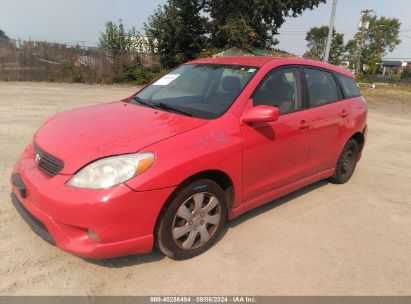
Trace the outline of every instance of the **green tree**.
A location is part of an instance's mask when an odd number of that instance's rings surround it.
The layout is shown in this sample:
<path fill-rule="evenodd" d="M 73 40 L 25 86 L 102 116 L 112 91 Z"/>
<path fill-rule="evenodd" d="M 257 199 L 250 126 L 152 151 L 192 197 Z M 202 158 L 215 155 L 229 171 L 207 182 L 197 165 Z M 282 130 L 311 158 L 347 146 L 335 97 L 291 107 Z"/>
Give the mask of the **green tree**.
<path fill-rule="evenodd" d="M 146 35 L 147 35 L 152 50 L 159 54 L 161 63 L 164 67 L 169 68 L 173 67 L 181 63 L 194 58 L 205 48 L 207 39 L 206 37 L 207 29 L 207 18 L 201 15 L 205 2 L 202 0 L 169 0 L 166 4 L 158 7 L 154 14 L 150 16 L 144 26 Z"/>
<path fill-rule="evenodd" d="M 381 58 L 394 50 L 397 45 L 401 43 L 399 36 L 399 32 L 401 24 L 397 18 L 389 18 L 372 16 L 368 17 L 369 25 L 369 29 L 365 31 L 364 42 L 361 54 L 361 70 L 364 63 L 366 67 L 365 72 L 367 74 L 375 74 L 380 67 L 382 62 Z M 350 64 L 355 64 L 355 60 L 353 61 L 353 54 L 358 55 L 357 51 L 361 36 L 360 30 L 354 37 L 353 39 L 347 42 L 346 51 L 346 57 L 350 62 Z"/>
<path fill-rule="evenodd" d="M 213 49 L 222 49 L 234 47 L 245 49 L 272 47 L 278 42 L 275 36 L 287 17 L 295 17 L 301 14 L 305 9 L 312 9 L 327 0 L 188 0 L 168 0 L 166 4 L 160 7 L 149 18 L 145 26 L 145 31 L 152 47 L 160 56 L 161 63 L 166 67 L 172 67 L 182 62 L 196 57 L 204 48 Z"/>
<path fill-rule="evenodd" d="M 329 26 L 322 26 L 320 27 L 314 27 L 309 30 L 306 35 L 305 39 L 307 42 L 308 51 L 302 56 L 305 58 L 320 60 L 324 60 L 324 53 L 327 41 Z M 336 32 L 333 28 L 329 60 L 330 63 L 337 65 L 341 63 L 345 48 L 344 43 L 344 35 Z"/>
<path fill-rule="evenodd" d="M 148 44 L 145 38 L 141 36 L 139 32 L 133 27 L 126 32 L 125 27 L 120 19 L 118 25 L 110 21 L 106 23 L 106 27 L 104 32 L 100 33 L 99 42 L 99 47 L 107 50 L 110 52 L 114 62 L 115 62 L 119 54 L 126 53 L 130 55 L 129 57 L 130 61 L 121 67 L 116 64 L 112 66 L 114 72 L 112 80 L 115 82 L 133 82 L 137 84 L 144 84 L 148 82 L 159 73 L 158 67 L 153 67 L 149 68 L 143 66 L 139 53 L 146 52 L 148 48 Z"/>
<path fill-rule="evenodd" d="M 6 39 L 10 39 L 9 38 L 5 33 L 4 31 L 0 29 L 0 38 Z"/>
<path fill-rule="evenodd" d="M 229 41 L 228 46 L 235 46 L 239 48 L 251 48 L 255 47 L 259 48 L 272 47 L 279 42 L 275 38 L 278 30 L 285 21 L 285 17 L 295 17 L 301 14 L 304 10 L 316 7 L 321 3 L 325 3 L 325 0 L 222 0 L 206 0 L 205 10 L 211 18 L 210 26 L 212 47 L 217 48 L 226 48 Z M 232 37 L 238 33 L 240 28 L 244 28 L 244 33 L 239 34 L 240 37 Z"/>
<path fill-rule="evenodd" d="M 129 52 L 138 52 L 145 48 L 143 45 L 145 42 L 137 30 L 133 27 L 127 31 L 125 29 L 121 19 L 120 20 L 118 25 L 109 20 L 105 25 L 105 31 L 100 33 L 99 42 L 99 47 L 105 49 L 110 50 L 113 55 L 126 51 Z"/>
<path fill-rule="evenodd" d="M 235 48 L 247 50 L 251 50 L 252 46 L 256 44 L 258 38 L 256 33 L 250 25 L 242 18 L 238 19 L 231 19 L 227 20 L 226 24 L 218 28 L 216 35 L 224 35 L 226 42 L 225 40 L 224 48 Z"/>
<path fill-rule="evenodd" d="M 356 64 L 358 49 L 358 41 L 354 39 L 350 39 L 345 46 L 344 51 L 344 60 L 348 62 L 348 66 L 350 69 L 354 69 Z"/>
<path fill-rule="evenodd" d="M 401 78 L 404 79 L 410 79 L 411 77 L 411 68 L 408 68 L 408 67 L 404 69 L 401 74 Z"/>

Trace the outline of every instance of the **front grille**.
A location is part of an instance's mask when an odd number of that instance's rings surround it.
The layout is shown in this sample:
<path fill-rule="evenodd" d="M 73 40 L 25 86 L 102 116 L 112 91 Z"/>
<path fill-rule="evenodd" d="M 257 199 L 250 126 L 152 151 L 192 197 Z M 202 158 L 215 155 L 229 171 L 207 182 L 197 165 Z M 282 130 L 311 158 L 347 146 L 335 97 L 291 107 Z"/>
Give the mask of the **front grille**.
<path fill-rule="evenodd" d="M 56 175 L 63 169 L 64 165 L 63 161 L 62 161 L 55 157 L 49 154 L 38 147 L 36 145 L 35 150 L 35 159 L 36 163 L 39 168 L 50 176 L 54 176 Z"/>

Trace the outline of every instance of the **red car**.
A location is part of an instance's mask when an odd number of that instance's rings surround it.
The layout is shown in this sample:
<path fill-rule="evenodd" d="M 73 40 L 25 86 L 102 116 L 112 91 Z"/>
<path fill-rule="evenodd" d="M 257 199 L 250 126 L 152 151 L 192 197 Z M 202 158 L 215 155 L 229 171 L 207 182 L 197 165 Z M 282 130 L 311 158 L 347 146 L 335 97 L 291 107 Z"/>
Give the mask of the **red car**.
<path fill-rule="evenodd" d="M 14 167 L 11 180 L 13 186 L 12 201 L 33 230 L 62 249 L 79 256 L 90 258 L 102 258 L 150 252 L 155 244 L 165 255 L 175 259 L 184 259 L 196 256 L 211 247 L 219 237 L 227 221 L 247 211 L 314 182 L 328 178 L 334 183 L 344 183 L 349 180 L 361 155 L 366 133 L 366 103 L 348 70 L 327 64 L 295 58 L 234 57 L 230 58 L 199 59 L 183 64 L 124 100 L 82 108 L 58 114 L 48 119 L 35 134 L 33 141 L 24 151 Z"/>

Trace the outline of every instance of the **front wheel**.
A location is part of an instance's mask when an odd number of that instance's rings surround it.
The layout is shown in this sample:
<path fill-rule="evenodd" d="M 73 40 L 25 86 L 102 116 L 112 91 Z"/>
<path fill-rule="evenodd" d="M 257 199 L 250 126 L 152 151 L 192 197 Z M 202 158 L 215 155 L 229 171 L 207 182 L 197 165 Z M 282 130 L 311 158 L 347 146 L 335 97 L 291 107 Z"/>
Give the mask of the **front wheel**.
<path fill-rule="evenodd" d="M 345 146 L 337 162 L 334 175 L 330 179 L 332 183 L 338 184 L 342 184 L 347 182 L 351 177 L 355 169 L 358 158 L 358 154 L 359 148 L 357 141 L 351 138 Z"/>
<path fill-rule="evenodd" d="M 173 259 L 179 260 L 186 259 L 199 255 L 211 247 L 221 233 L 225 225 L 227 217 L 227 210 L 226 203 L 223 191 L 220 186 L 211 180 L 204 179 L 192 183 L 184 187 L 175 197 L 166 208 L 161 217 L 156 234 L 158 247 L 164 254 Z"/>

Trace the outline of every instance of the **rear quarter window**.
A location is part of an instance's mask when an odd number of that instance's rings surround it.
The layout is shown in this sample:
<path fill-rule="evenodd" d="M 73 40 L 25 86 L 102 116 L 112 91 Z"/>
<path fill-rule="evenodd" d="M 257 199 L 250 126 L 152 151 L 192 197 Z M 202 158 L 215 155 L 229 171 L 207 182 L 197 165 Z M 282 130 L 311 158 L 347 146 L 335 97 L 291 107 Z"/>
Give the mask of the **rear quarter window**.
<path fill-rule="evenodd" d="M 343 91 L 346 98 L 352 98 L 356 97 L 361 96 L 361 94 L 357 85 L 353 79 L 353 78 L 338 74 L 336 75 L 342 86 Z"/>

